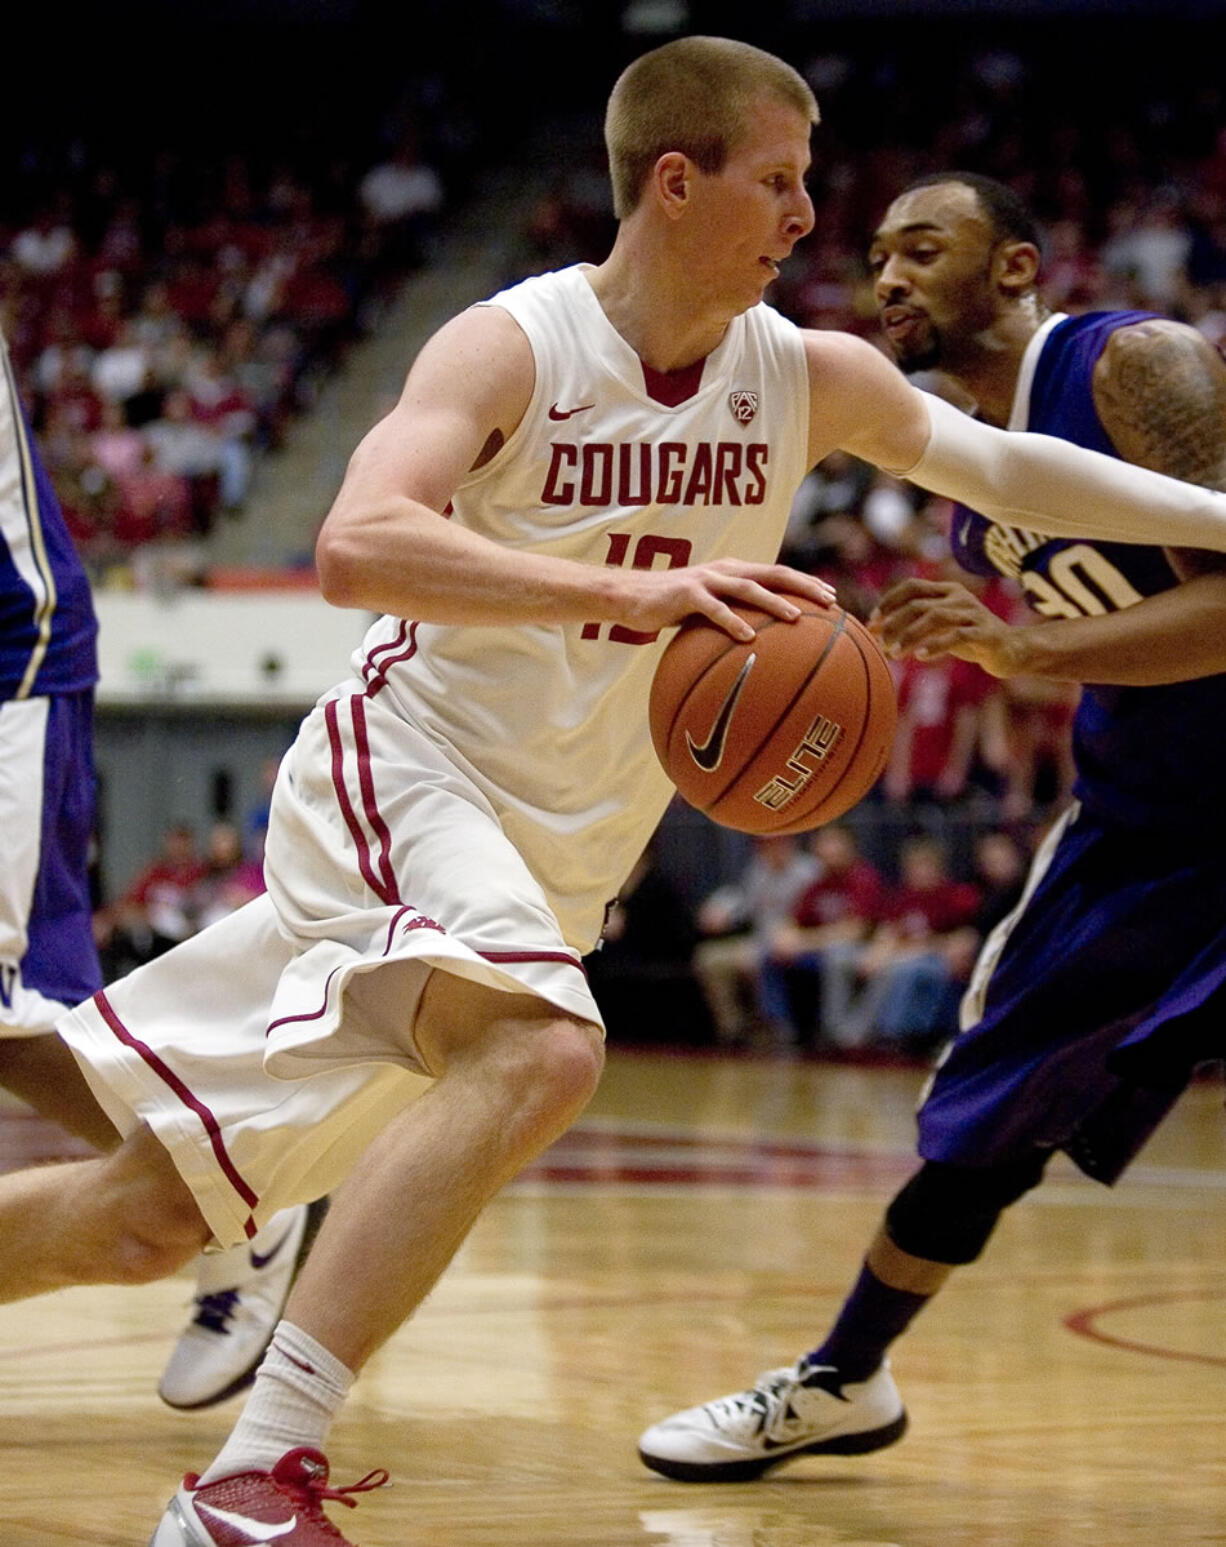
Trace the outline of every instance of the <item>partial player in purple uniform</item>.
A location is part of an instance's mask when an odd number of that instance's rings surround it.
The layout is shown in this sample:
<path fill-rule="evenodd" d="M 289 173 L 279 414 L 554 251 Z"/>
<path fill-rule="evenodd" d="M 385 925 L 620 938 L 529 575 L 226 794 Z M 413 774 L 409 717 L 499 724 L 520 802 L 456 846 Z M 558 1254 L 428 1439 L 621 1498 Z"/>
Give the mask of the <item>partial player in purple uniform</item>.
<path fill-rule="evenodd" d="M 954 555 L 968 571 L 1017 579 L 1042 621 L 1010 628 L 957 582 L 907 580 L 882 598 L 875 627 L 891 654 L 964 658 L 1003 678 L 1021 674 L 1084 685 L 1074 728 L 1075 801 L 1043 843 L 1018 906 L 987 939 L 962 1007 L 961 1029 L 938 1068 L 919 1114 L 920 1168 L 890 1204 L 852 1291 L 826 1340 L 792 1366 L 767 1372 L 752 1389 L 682 1412 L 651 1427 L 640 1439 L 641 1456 L 652 1469 L 688 1481 L 746 1480 L 801 1454 L 870 1452 L 901 1438 L 907 1419 L 885 1353 L 956 1267 L 976 1260 L 1003 1210 L 1039 1182 L 1051 1154 L 1063 1149 L 1089 1177 L 1114 1183 L 1202 1064 L 1226 1053 L 1226 816 L 1218 775 L 1226 748 L 1226 573 L 1221 555 L 1170 547 L 1156 519 L 1152 547 L 1055 539 L 957 507 L 951 534 Z M 1138 312 L 1051 315 L 1035 285 L 1040 259 L 1034 220 L 1009 188 L 977 176 L 957 173 L 920 179 L 890 205 L 870 250 L 878 305 L 888 339 L 903 370 L 937 370 L 988 424 L 1051 435 L 1215 489 L 1226 488 L 1226 363 L 1194 329 Z"/>
<path fill-rule="evenodd" d="M 6 348 L 0 338 L 0 832 L 4 833 L 5 863 L 0 869 L 0 1084 L 102 1151 L 115 1150 L 120 1137 L 89 1094 L 76 1063 L 52 1028 L 59 1015 L 103 986 L 93 929 L 88 869 L 95 805 L 92 717 L 97 676 L 96 625 L 89 585 L 26 421 Z M 207 1407 L 249 1384 L 275 1326 L 309 1239 L 308 1205 L 298 1205 L 271 1221 L 251 1244 L 201 1259 L 192 1319 L 177 1342 L 158 1389 L 172 1407 Z"/>

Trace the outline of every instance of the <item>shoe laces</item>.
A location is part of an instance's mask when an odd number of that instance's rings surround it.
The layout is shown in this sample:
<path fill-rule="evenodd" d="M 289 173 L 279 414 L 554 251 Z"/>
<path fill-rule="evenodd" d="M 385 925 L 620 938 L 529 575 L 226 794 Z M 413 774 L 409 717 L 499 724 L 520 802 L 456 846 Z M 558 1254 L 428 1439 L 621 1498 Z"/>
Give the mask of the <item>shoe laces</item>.
<path fill-rule="evenodd" d="M 213 1333 L 228 1334 L 237 1309 L 240 1296 L 236 1288 L 203 1295 L 197 1298 L 193 1324 Z"/>
<path fill-rule="evenodd" d="M 297 1510 L 314 1524 L 322 1526 L 340 1541 L 344 1540 L 321 1508 L 325 1502 L 334 1502 L 355 1509 L 358 1501 L 350 1495 L 369 1492 L 388 1484 L 391 1474 L 384 1468 L 376 1468 L 354 1483 L 337 1487 L 330 1486 L 328 1462 L 317 1452 L 301 1450 L 282 1459 L 271 1475 L 275 1485 L 292 1499 Z"/>
<path fill-rule="evenodd" d="M 720 1399 L 708 1405 L 708 1410 L 721 1426 L 749 1422 L 755 1434 L 769 1432 L 787 1411 L 788 1399 L 804 1374 L 801 1366 L 773 1370 L 762 1375 L 751 1390 Z"/>

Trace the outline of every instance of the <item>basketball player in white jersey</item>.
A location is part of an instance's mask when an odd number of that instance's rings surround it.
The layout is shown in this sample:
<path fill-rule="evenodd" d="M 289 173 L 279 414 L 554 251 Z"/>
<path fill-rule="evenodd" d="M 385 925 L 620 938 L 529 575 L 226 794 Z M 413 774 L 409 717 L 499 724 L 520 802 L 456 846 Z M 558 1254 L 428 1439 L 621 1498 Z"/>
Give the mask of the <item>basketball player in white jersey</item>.
<path fill-rule="evenodd" d="M 780 264 L 814 221 L 804 182 L 816 105 L 802 77 L 768 54 L 727 40 L 688 38 L 646 54 L 615 85 L 606 123 L 620 232 L 606 263 L 535 278 L 448 323 L 419 356 L 397 407 L 359 446 L 318 542 L 320 582 L 332 603 L 381 612 L 346 681 L 317 705 L 286 758 L 274 797 L 267 850 L 268 895 L 82 1005 L 59 1026 L 100 1105 L 128 1137 L 108 1159 L 0 1178 L 0 1297 L 15 1298 L 75 1282 L 139 1281 L 171 1271 L 209 1240 L 229 1247 L 279 1207 L 339 1188 L 234 1432 L 204 1475 L 187 1477 L 156 1528 L 152 1547 L 337 1546 L 323 1502 L 379 1484 L 379 1472 L 349 1490 L 331 1490 L 321 1446 L 355 1373 L 426 1295 L 490 1197 L 573 1121 L 593 1092 L 602 1061 L 600 1018 L 580 966 L 611 899 L 661 816 L 671 791 L 650 753 L 645 692 L 669 628 L 699 612 L 738 638 L 752 637 L 730 606 L 747 601 L 790 620 L 784 588 L 821 602 L 824 584 L 772 563 L 802 473 L 837 446 L 1033 529 L 1135 537 L 1161 509 L 1170 541 L 1226 547 L 1226 499 L 1045 438 L 993 431 L 924 398 L 873 347 L 840 334 L 802 334 L 759 303 Z"/>

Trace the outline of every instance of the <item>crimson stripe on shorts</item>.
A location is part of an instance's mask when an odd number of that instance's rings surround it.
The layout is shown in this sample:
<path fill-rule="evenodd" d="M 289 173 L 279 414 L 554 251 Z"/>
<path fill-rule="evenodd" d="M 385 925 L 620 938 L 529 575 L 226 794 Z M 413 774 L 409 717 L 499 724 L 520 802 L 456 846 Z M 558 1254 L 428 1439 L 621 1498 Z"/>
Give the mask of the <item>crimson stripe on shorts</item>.
<path fill-rule="evenodd" d="M 385 958 L 391 950 L 396 930 L 401 920 L 406 913 L 417 911 L 408 905 L 404 905 L 393 916 L 389 924 L 384 950 L 382 954 Z"/>
<path fill-rule="evenodd" d="M 367 652 L 362 674 L 369 681 L 373 677 L 378 675 L 380 668 L 377 658 L 384 654 L 394 654 L 404 645 L 408 632 L 408 620 L 401 620 L 397 634 L 394 639 L 375 646 Z"/>
<path fill-rule="evenodd" d="M 391 861 L 391 835 L 378 806 L 373 783 L 368 731 L 366 723 L 364 700 L 359 696 L 353 696 L 351 703 L 355 741 L 358 753 L 359 782 L 366 817 L 371 829 L 379 839 L 380 849 L 378 866 L 386 891 L 385 901 L 401 902 Z"/>
<path fill-rule="evenodd" d="M 392 648 L 400 652 L 388 656 L 379 665 L 375 675 L 368 680 L 366 694 L 372 698 L 378 694 L 387 683 L 388 678 L 387 674 L 391 668 L 412 658 L 417 652 L 417 633 L 418 623 L 415 621 L 409 625 L 407 633 L 407 647 L 401 648 L 403 636 L 397 640 Z"/>
<path fill-rule="evenodd" d="M 319 1008 L 314 1011 L 301 1014 L 284 1016 L 269 1023 L 266 1029 L 266 1037 L 279 1027 L 286 1024 L 319 1020 L 326 1013 L 331 982 L 342 967 L 338 966 L 332 969 L 326 978 L 321 1002 Z"/>
<path fill-rule="evenodd" d="M 492 963 L 513 963 L 552 962 L 570 965 L 574 967 L 587 977 L 586 970 L 581 961 L 568 953 L 560 952 L 504 951 L 483 951 L 476 953 L 483 959 Z"/>
<path fill-rule="evenodd" d="M 369 843 L 350 801 L 344 778 L 344 750 L 339 723 L 339 714 L 336 700 L 332 700 L 324 707 L 331 751 L 331 770 L 333 785 L 344 820 L 356 847 L 359 868 L 370 889 L 386 903 L 398 902 L 394 889 L 389 895 L 372 867 Z"/>
<path fill-rule="evenodd" d="M 94 1003 L 114 1035 L 126 1046 L 132 1049 L 198 1118 L 205 1128 L 219 1166 L 243 1201 L 252 1209 L 258 1202 L 258 1196 L 241 1176 L 228 1154 L 215 1116 L 190 1090 L 178 1076 L 144 1043 L 137 1038 L 124 1026 L 102 990 L 94 994 Z M 254 1221 L 248 1220 L 245 1227 L 248 1237 L 256 1233 Z"/>
<path fill-rule="evenodd" d="M 338 966 L 332 969 L 326 978 L 320 1007 L 313 1011 L 285 1016 L 271 1022 L 266 1029 L 266 1036 L 279 1027 L 291 1023 L 307 1022 L 320 1020 L 326 1012 L 331 981 L 342 968 Z M 389 925 L 387 938 L 382 955 L 387 957 L 391 949 L 396 928 L 405 914 L 416 911 L 406 905 L 400 908 L 393 917 Z"/>

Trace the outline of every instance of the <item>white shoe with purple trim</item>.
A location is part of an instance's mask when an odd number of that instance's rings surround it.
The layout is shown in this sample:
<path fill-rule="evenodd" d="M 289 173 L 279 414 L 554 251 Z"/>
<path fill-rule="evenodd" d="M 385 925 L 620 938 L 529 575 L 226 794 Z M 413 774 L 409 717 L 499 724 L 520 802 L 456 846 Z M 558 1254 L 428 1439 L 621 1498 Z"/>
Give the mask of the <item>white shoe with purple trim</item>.
<path fill-rule="evenodd" d="M 171 1408 L 198 1409 L 219 1403 L 250 1385 L 281 1316 L 292 1285 L 327 1208 L 327 1199 L 312 1204 L 297 1205 L 275 1214 L 253 1238 L 239 1246 L 200 1258 L 192 1317 L 173 1350 L 158 1386 L 159 1395 Z"/>

